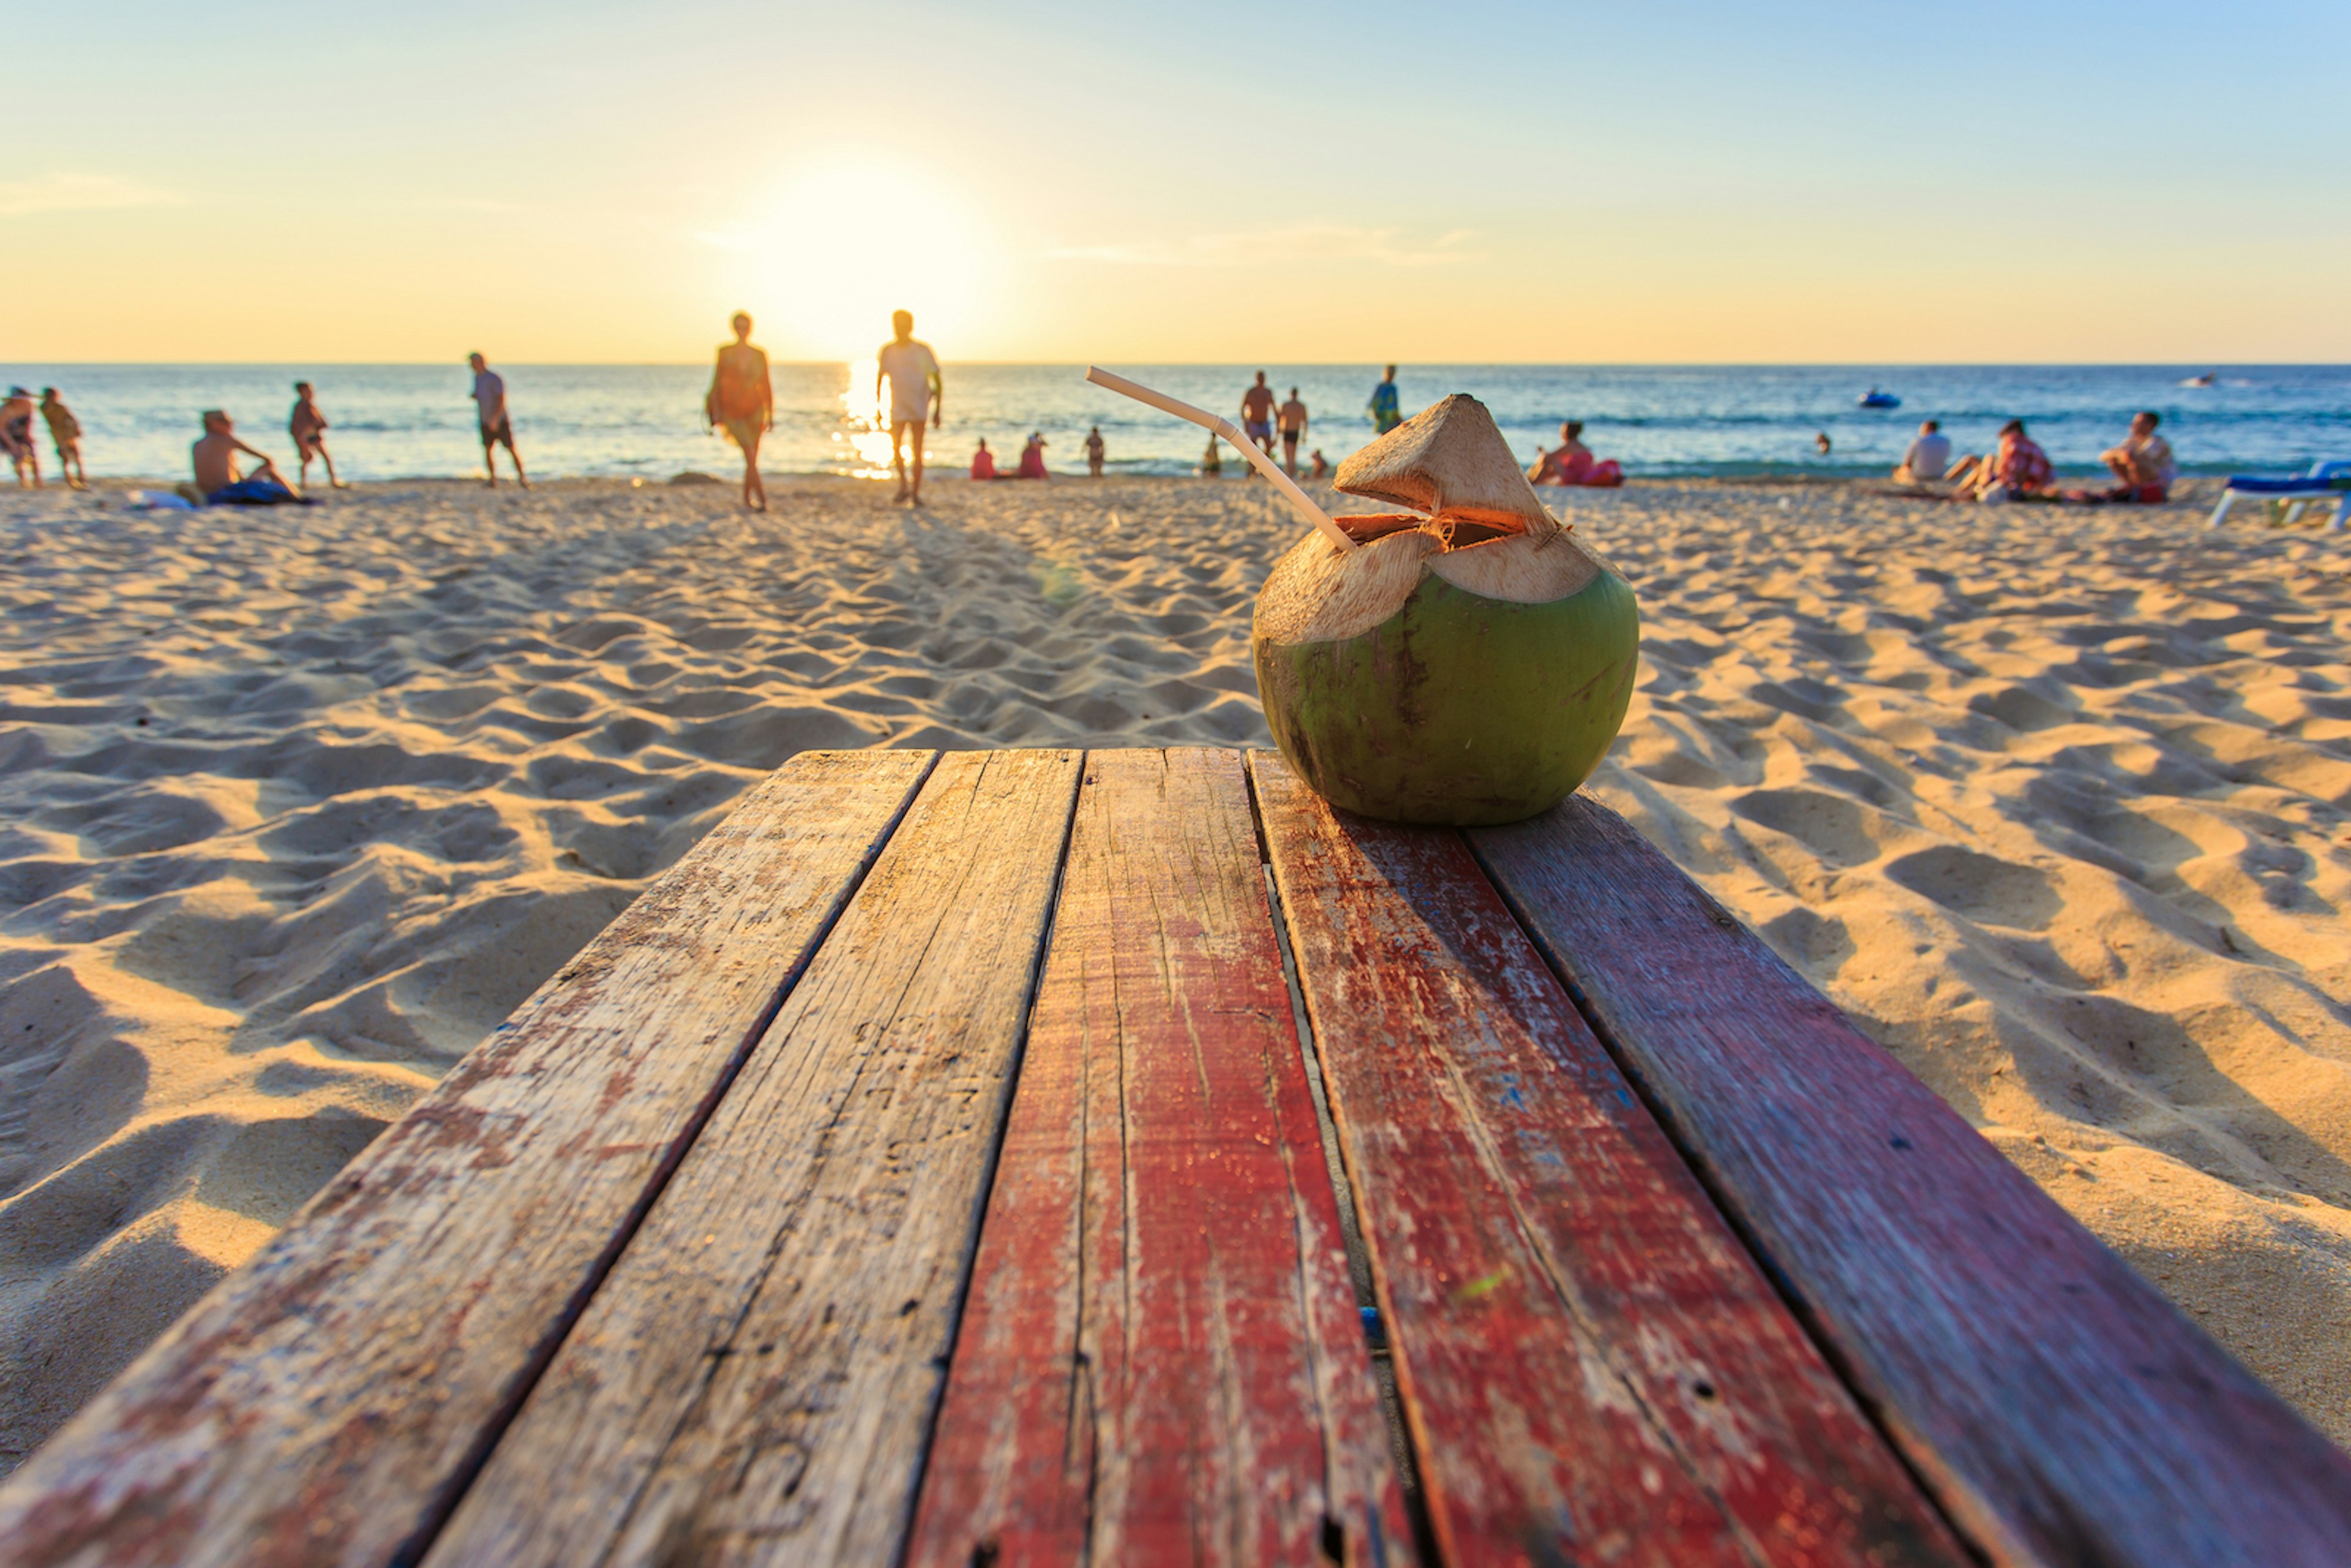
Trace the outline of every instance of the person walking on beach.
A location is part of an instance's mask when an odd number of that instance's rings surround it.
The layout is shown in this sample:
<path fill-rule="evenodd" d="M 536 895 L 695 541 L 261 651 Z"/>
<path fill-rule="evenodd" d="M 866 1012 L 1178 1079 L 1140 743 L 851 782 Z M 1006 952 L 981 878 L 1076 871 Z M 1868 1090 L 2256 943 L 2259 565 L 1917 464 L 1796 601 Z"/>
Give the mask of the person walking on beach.
<path fill-rule="evenodd" d="M 2177 465 L 2168 444 L 2157 432 L 2160 417 L 2152 411 L 2142 411 L 2134 416 L 2125 443 L 2100 455 L 2102 460 L 2120 483 L 2104 499 L 2157 505 L 2166 501 L 2169 488 L 2177 482 Z"/>
<path fill-rule="evenodd" d="M 1951 447 L 1950 439 L 1940 433 L 1938 421 L 1929 419 L 1921 423 L 1917 434 L 1907 447 L 1901 462 L 1893 474 L 1893 481 L 1903 484 L 1924 484 L 1941 480 L 1949 470 Z"/>
<path fill-rule="evenodd" d="M 324 444 L 323 434 L 329 423 L 316 404 L 313 385 L 306 381 L 293 383 L 298 398 L 289 413 L 288 434 L 295 446 L 300 484 L 308 485 L 308 468 L 314 456 L 324 464 L 331 488 L 348 488 L 337 476 L 332 460 Z"/>
<path fill-rule="evenodd" d="M 1092 428 L 1083 444 L 1088 465 L 1090 476 L 1096 479 L 1102 477 L 1105 452 L 1105 444 L 1098 425 Z"/>
<path fill-rule="evenodd" d="M 503 378 L 488 369 L 484 356 L 477 351 L 469 355 L 469 363 L 474 372 L 473 398 L 477 403 L 477 414 L 488 487 L 496 487 L 495 445 L 505 444 L 513 465 L 517 483 L 525 489 L 530 488 L 514 441 Z"/>
<path fill-rule="evenodd" d="M 44 388 L 39 410 L 47 425 L 58 461 L 60 476 L 72 489 L 88 489 L 87 479 L 79 451 L 80 427 L 77 419 L 58 397 L 56 388 Z"/>
<path fill-rule="evenodd" d="M 1293 479 L 1298 476 L 1297 451 L 1308 430 L 1309 415 L 1307 407 L 1301 400 L 1299 388 L 1292 387 L 1288 401 L 1280 405 L 1277 416 L 1283 450 L 1284 471 Z"/>
<path fill-rule="evenodd" d="M 233 420 L 222 410 L 206 410 L 201 416 L 204 435 L 192 445 L 191 455 L 195 488 L 207 506 L 226 505 L 260 506 L 304 502 L 299 491 L 287 482 L 270 457 L 235 436 Z M 259 465 L 251 476 L 241 476 L 236 457 L 239 453 L 257 459 Z"/>
<path fill-rule="evenodd" d="M 12 385 L 5 402 L 0 402 L 0 451 L 10 459 L 19 487 L 28 487 L 44 488 L 31 424 L 36 411 L 31 393 L 24 387 Z"/>
<path fill-rule="evenodd" d="M 1245 392 L 1241 402 L 1246 434 L 1267 456 L 1272 455 L 1274 394 L 1266 382 L 1266 373 L 1261 370 L 1256 372 L 1255 384 Z"/>
<path fill-rule="evenodd" d="M 747 509 L 765 512 L 768 504 L 757 461 L 762 435 L 773 427 L 773 398 L 768 357 L 748 340 L 754 321 L 747 312 L 737 312 L 730 320 L 735 340 L 718 349 L 713 382 L 705 395 L 705 413 L 706 425 L 722 428 L 742 453 L 745 465 L 742 497 Z"/>
<path fill-rule="evenodd" d="M 912 337 L 914 317 L 904 309 L 893 313 L 893 340 L 878 350 L 875 398 L 878 404 L 885 380 L 892 396 L 889 421 L 893 465 L 899 483 L 896 502 L 919 507 L 924 467 L 924 449 L 926 427 L 934 423 L 943 427 L 943 382 L 939 364 L 930 346 Z M 913 456 L 910 479 L 904 446 L 910 433 Z"/>
<path fill-rule="evenodd" d="M 1400 392 L 1395 383 L 1396 365 L 1391 364 L 1384 367 L 1384 380 L 1374 388 L 1368 406 L 1368 411 L 1377 434 L 1384 434 L 1403 423 L 1400 408 Z"/>

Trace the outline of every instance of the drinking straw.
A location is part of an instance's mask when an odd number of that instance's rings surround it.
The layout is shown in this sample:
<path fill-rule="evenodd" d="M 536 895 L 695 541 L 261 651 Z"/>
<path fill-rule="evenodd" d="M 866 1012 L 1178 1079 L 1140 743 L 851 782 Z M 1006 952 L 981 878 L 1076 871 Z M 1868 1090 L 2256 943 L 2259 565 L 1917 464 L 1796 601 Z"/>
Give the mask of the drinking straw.
<path fill-rule="evenodd" d="M 1290 507 L 1341 550 L 1353 550 L 1357 543 L 1284 473 L 1280 466 L 1229 421 L 1095 366 L 1089 366 L 1084 379 L 1207 429 L 1236 447 L 1260 475 L 1272 483 Z"/>

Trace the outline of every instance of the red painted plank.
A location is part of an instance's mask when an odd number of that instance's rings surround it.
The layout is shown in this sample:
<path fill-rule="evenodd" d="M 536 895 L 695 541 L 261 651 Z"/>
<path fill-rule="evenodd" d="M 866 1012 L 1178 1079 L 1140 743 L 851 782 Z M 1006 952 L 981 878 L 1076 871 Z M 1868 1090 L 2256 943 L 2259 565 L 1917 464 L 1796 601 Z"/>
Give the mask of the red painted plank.
<path fill-rule="evenodd" d="M 1450 1563 L 1596 1560 L 1629 1565 L 1959 1563 L 1967 1560 L 1932 1508 L 1774 1293 L 1521 932 L 1456 832 L 1382 825 L 1336 812 L 1269 752 L 1251 758 L 1265 831 L 1326 1084 L 1374 1266 L 1437 1531 Z"/>
<path fill-rule="evenodd" d="M 506 1418 L 671 1169 L 932 767 L 935 753 L 803 754 L 750 792 L 733 813 L 315 1197 L 282 1233 L 209 1294 L 0 1489 L 0 1563 L 201 1566 L 379 1564 L 413 1551 L 436 1522 L 491 1431 Z"/>
<path fill-rule="evenodd" d="M 1240 759 L 1233 752 L 1096 752 L 1090 757 L 1050 953 L 925 1476 L 909 1560 L 914 1565 L 1203 1563 L 1405 1563 L 1413 1556 L 1401 1510 L 1266 898 Z"/>
<path fill-rule="evenodd" d="M 1484 865 L 1665 1119 L 1668 1130 L 1954 1519 L 1999 1563 L 2326 1566 L 2351 1563 L 2351 1461 L 2276 1398 L 1613 812 L 1580 797 L 1533 821 L 1468 835 Z"/>

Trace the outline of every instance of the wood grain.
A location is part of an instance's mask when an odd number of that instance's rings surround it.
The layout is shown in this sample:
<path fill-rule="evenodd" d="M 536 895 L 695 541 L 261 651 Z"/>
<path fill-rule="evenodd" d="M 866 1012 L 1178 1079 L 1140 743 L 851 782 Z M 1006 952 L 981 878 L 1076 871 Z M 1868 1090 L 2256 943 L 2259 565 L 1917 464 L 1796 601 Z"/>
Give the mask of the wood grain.
<path fill-rule="evenodd" d="M 322 1191 L 278 1237 L 208 1295 L 0 1490 L 0 1562 L 47 1564 L 381 1564 L 412 1549 L 437 1522 L 487 1435 L 506 1417 L 832 921 L 935 760 L 932 753 L 804 754 L 751 792 L 733 814 Z"/>
<path fill-rule="evenodd" d="M 1468 835 L 1486 868 L 1747 1239 L 1959 1524 L 1998 1563 L 2329 1566 L 2351 1563 L 2351 1462 L 2261 1385 L 1613 812 L 1577 797 L 1539 820 Z"/>
<path fill-rule="evenodd" d="M 1412 1556 L 1277 945 L 1238 753 L 1092 753 L 1035 1018 L 909 1552 L 909 1563 L 1405 1563 Z"/>
<path fill-rule="evenodd" d="M 901 1549 L 1012 1078 L 1081 772 L 1074 750 L 948 754 L 513 1424 L 426 1560 L 432 1563 L 886 1563 Z"/>
<path fill-rule="evenodd" d="M 1448 1563 L 1594 1561 L 1620 1565 L 1961 1563 L 1967 1559 L 1926 1499 L 1791 1316 L 1600 1045 L 1454 831 L 1390 826 L 1336 812 L 1270 752 L 1251 758 L 1264 827 L 1331 1105 L 1371 1255 L 1434 1524 Z"/>

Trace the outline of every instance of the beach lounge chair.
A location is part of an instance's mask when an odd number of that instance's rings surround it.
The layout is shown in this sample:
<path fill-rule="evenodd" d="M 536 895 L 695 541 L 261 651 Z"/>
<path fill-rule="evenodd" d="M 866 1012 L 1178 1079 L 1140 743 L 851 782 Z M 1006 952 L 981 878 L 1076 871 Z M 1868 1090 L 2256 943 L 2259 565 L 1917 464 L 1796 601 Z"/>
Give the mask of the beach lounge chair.
<path fill-rule="evenodd" d="M 2306 475 L 2283 479 L 2248 476 L 2231 476 L 2208 525 L 2214 529 L 2220 527 L 2236 498 L 2257 497 L 2287 502 L 2283 522 L 2291 525 L 2313 501 L 2334 496 L 2337 503 L 2328 530 L 2340 531 L 2351 517 L 2351 461 L 2314 463 Z"/>

